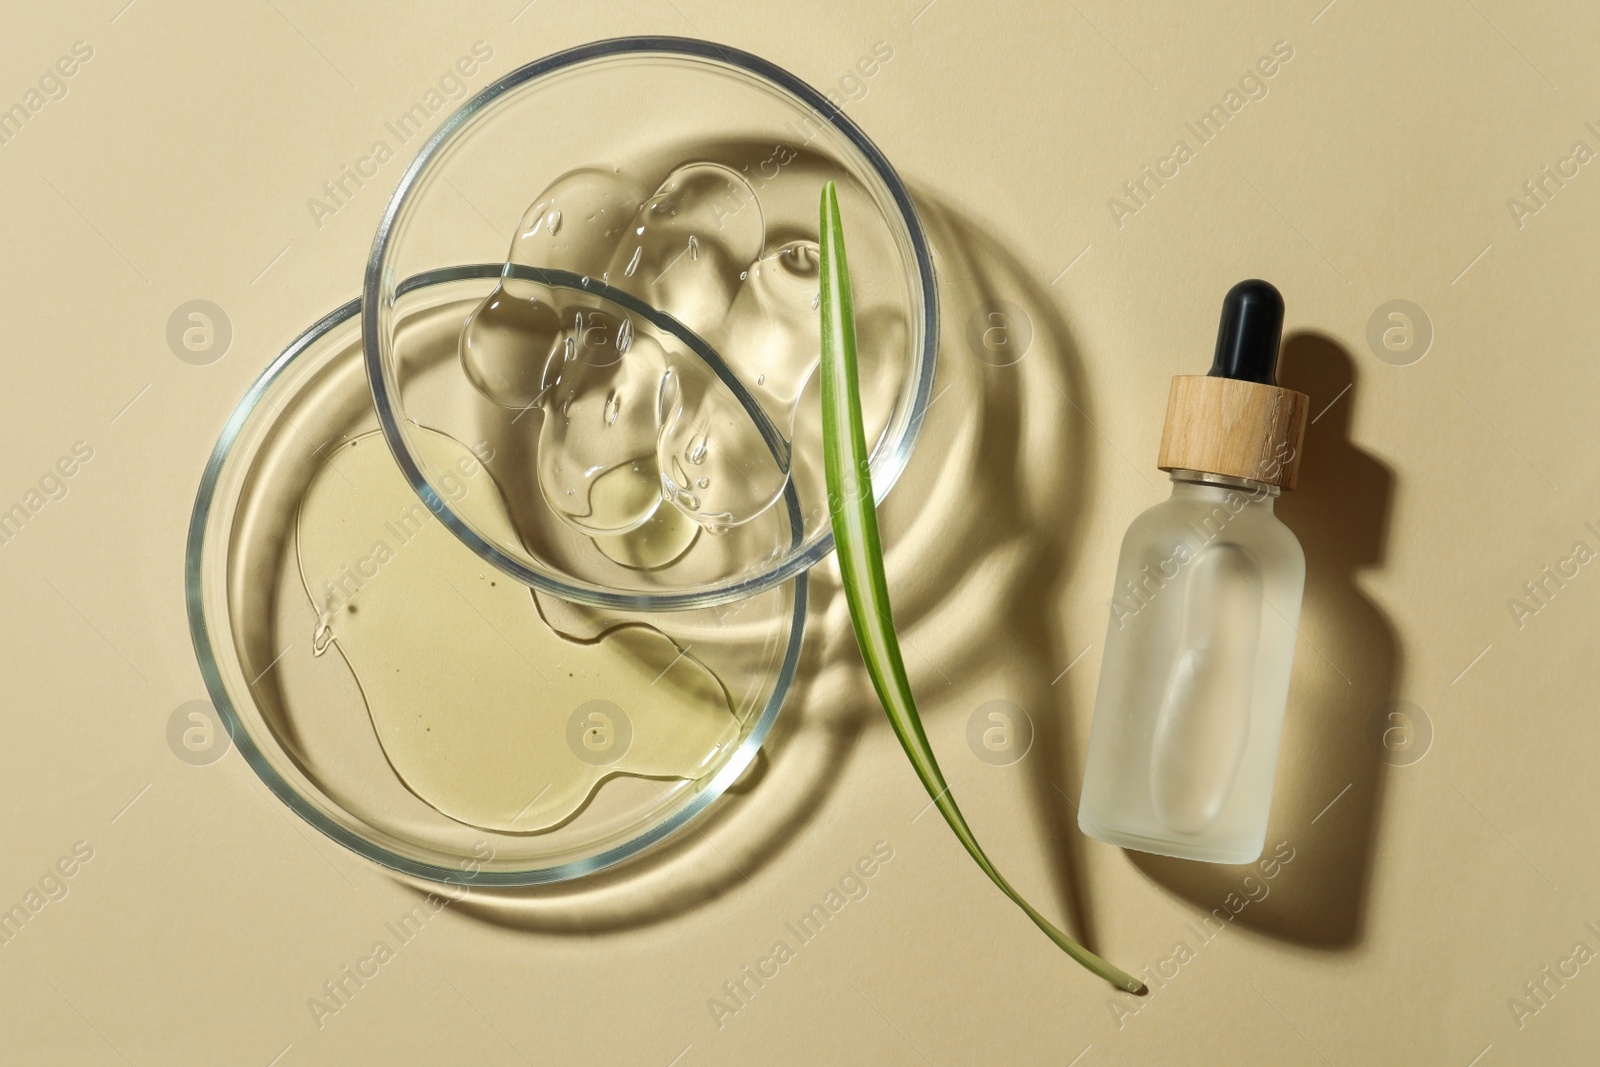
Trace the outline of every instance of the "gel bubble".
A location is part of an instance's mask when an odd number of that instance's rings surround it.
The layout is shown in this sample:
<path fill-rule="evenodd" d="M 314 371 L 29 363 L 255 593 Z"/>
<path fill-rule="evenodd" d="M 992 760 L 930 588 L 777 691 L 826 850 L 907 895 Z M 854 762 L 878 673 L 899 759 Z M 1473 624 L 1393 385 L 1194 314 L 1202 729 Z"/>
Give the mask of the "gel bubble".
<path fill-rule="evenodd" d="M 820 323 L 818 309 L 820 249 L 815 241 L 797 239 L 752 264 L 733 303 L 717 346 L 728 364 L 751 390 L 788 437 L 792 437 L 792 422 L 797 401 L 820 359 Z"/>
<path fill-rule="evenodd" d="M 637 211 L 621 245 L 617 247 L 608 272 L 609 283 L 634 294 L 703 336 L 718 327 L 726 316 L 747 266 L 759 257 L 764 243 L 764 220 L 753 189 L 736 171 L 719 164 L 695 161 L 675 168 L 651 197 Z"/>
<path fill-rule="evenodd" d="M 540 283 L 508 274 L 466 321 L 460 344 L 461 361 L 468 378 L 485 397 L 502 406 L 524 409 L 536 402 L 545 365 L 562 341 L 566 320 L 556 293 Z M 583 276 L 602 271 L 631 222 L 643 195 L 637 184 L 613 170 L 591 167 L 572 171 L 553 182 L 524 215 L 511 244 L 506 262 L 511 265 L 561 269 Z"/>
<path fill-rule="evenodd" d="M 460 335 L 460 358 L 465 374 L 479 392 L 494 403 L 511 408 L 527 409 L 536 402 L 542 389 L 546 364 L 562 345 L 561 317 L 550 298 L 553 294 L 543 286 L 536 287 L 546 295 L 542 298 L 532 296 L 532 282 L 520 282 L 522 295 L 512 295 L 499 285 L 469 316 Z"/>
<path fill-rule="evenodd" d="M 684 513 L 711 530 L 743 524 L 762 514 L 782 493 L 790 474 L 787 458 L 776 458 L 752 416 L 733 392 L 704 367 L 683 364 L 663 384 L 662 431 L 657 450 L 664 494 Z M 798 239 L 750 265 L 724 319 L 713 334 L 726 362 L 760 404 L 786 442 L 792 437 L 795 411 L 800 396 L 820 357 L 820 328 L 815 306 L 819 281 L 819 251 L 816 242 Z"/>
<path fill-rule="evenodd" d="M 585 533 L 613 535 L 635 529 L 649 520 L 663 501 L 655 460 L 658 384 L 666 371 L 666 355 L 654 338 L 634 335 L 631 318 L 592 307 L 574 310 L 559 351 L 548 364 L 539 401 L 544 413 L 539 436 L 538 469 L 543 497 L 559 518 Z"/>
<path fill-rule="evenodd" d="M 731 389 L 705 367 L 680 362 L 662 379 L 660 392 L 661 430 L 655 451 L 664 495 L 679 509 L 703 527 L 713 531 L 746 523 L 766 511 L 781 495 L 789 477 L 787 446 L 781 460 L 775 456 L 751 415 Z"/>
<path fill-rule="evenodd" d="M 566 270 L 579 275 L 605 278 L 605 270 L 643 200 L 643 190 L 634 182 L 612 169 L 589 167 L 568 172 L 550 185 L 524 215 L 510 249 L 507 262 L 516 265 Z M 510 284 L 523 284 L 514 279 L 507 279 Z"/>

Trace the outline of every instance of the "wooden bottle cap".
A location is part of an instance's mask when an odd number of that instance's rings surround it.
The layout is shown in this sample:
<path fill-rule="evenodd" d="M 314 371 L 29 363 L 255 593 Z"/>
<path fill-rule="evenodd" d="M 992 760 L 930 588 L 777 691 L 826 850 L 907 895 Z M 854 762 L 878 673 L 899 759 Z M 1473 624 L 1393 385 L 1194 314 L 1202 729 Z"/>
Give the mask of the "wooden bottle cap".
<path fill-rule="evenodd" d="M 1184 469 L 1257 481 L 1287 489 L 1295 488 L 1309 402 L 1307 395 L 1277 386 L 1230 378 L 1201 375 L 1179 375 L 1172 382 L 1158 463 L 1161 470 Z"/>

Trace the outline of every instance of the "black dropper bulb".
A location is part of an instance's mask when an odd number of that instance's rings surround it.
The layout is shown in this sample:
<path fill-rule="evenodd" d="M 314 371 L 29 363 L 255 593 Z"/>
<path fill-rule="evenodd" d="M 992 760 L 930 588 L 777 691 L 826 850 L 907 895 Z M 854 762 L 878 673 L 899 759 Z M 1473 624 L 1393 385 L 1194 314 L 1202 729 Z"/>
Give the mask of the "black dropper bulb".
<path fill-rule="evenodd" d="M 1280 342 L 1284 307 L 1281 295 L 1275 287 L 1265 281 L 1252 279 L 1238 283 L 1227 293 L 1223 305 L 1214 359 L 1208 375 L 1271 385 L 1276 385 L 1276 364 Z"/>

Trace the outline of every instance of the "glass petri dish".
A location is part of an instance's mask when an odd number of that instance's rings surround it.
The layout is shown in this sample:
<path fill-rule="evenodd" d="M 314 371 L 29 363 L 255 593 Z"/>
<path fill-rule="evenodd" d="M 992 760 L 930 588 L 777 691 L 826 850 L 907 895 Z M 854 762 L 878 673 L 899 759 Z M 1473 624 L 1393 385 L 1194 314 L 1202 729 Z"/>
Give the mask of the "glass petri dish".
<path fill-rule="evenodd" d="M 862 348 L 861 376 L 875 490 L 881 501 L 907 462 L 931 396 L 937 349 L 937 296 L 929 247 L 908 190 L 883 155 L 856 125 L 816 90 L 777 66 L 745 52 L 699 40 L 632 36 L 585 45 L 526 65 L 483 90 L 447 119 L 407 168 L 383 215 L 367 265 L 362 310 L 366 368 L 381 429 L 408 483 L 453 533 L 493 567 L 517 581 L 567 601 L 625 610 L 666 611 L 728 604 L 776 587 L 804 572 L 831 551 L 816 374 L 806 379 L 790 423 L 778 427 L 792 451 L 788 482 L 799 508 L 769 508 L 752 521 L 700 537 L 670 566 L 634 567 L 582 532 L 551 522 L 539 494 L 545 412 L 525 409 L 509 419 L 493 414 L 464 369 L 415 358 L 399 325 L 425 297 L 398 281 L 460 262 L 501 262 L 541 189 L 580 168 L 606 169 L 649 191 L 689 162 L 716 165 L 752 194 L 761 225 L 762 253 L 816 237 L 818 192 L 825 179 L 837 182 L 847 229 Z M 424 454 L 425 426 L 462 439 L 484 435 L 486 422 L 500 435 L 492 473 L 511 498 L 514 530 L 507 532 L 448 498 L 448 474 Z M 654 280 L 613 269 L 583 275 L 592 286 L 632 296 L 649 310 L 680 320 L 687 315 L 651 290 Z M 695 324 L 733 365 L 740 347 Z"/>
<path fill-rule="evenodd" d="M 695 819 L 746 770 L 766 737 L 792 684 L 804 629 L 807 589 L 804 575 L 735 604 L 669 613 L 619 612 L 557 600 L 500 578 L 425 514 L 386 523 L 379 536 L 404 557 L 430 528 L 448 550 L 448 565 L 481 606 L 487 594 L 503 613 L 472 639 L 474 613 L 436 609 L 426 589 L 393 586 L 386 601 L 408 604 L 419 639 L 410 647 L 358 657 L 318 590 L 355 581 L 350 603 L 370 615 L 375 589 L 405 569 L 367 552 L 318 584 L 306 547 L 327 531 L 313 522 L 315 494 L 335 491 L 336 535 L 372 485 L 339 486 L 338 476 L 357 474 L 363 443 L 414 512 L 421 510 L 382 444 L 364 370 L 359 300 L 352 300 L 314 324 L 272 361 L 231 415 L 204 471 L 189 530 L 185 578 L 191 637 L 212 700 L 246 762 L 279 799 L 312 826 L 349 849 L 393 870 L 430 881 L 483 886 L 535 885 L 573 879 L 638 855 Z M 542 679 L 515 691 L 515 705 L 533 715 L 559 699 L 543 753 L 529 747 L 523 755 L 578 760 L 589 783 L 543 824 L 527 825 L 505 811 L 486 821 L 463 818 L 460 808 L 483 800 L 442 795 L 424 759 L 391 746 L 393 731 L 408 726 L 412 712 L 504 724 L 506 691 L 473 690 L 475 678 L 503 678 L 506 664 Z M 627 695 L 595 691 L 603 716 L 571 694 L 582 678 L 639 673 L 643 661 L 679 675 L 692 661 L 701 698 L 711 677 L 727 706 L 727 729 L 709 739 L 687 775 L 620 760 L 615 739 L 662 737 L 666 699 L 656 682 L 639 682 Z M 503 270 L 492 263 L 454 267 L 409 278 L 396 289 L 409 310 L 397 323 L 417 360 L 431 347 L 436 361 L 451 360 L 460 324 Z M 391 670 L 428 678 L 430 656 L 457 656 L 446 678 L 468 680 L 429 705 L 379 715 L 382 676 Z M 494 493 L 492 481 L 462 489 L 441 478 L 442 500 Z M 485 770 L 468 759 L 466 781 L 482 778 Z M 799 506 L 791 490 L 782 510 Z"/>

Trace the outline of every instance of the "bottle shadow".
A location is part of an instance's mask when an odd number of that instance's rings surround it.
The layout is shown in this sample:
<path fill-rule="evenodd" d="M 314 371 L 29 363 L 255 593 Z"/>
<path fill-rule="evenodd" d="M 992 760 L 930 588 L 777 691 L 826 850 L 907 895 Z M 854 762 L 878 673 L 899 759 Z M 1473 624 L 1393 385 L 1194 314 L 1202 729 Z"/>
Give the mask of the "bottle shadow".
<path fill-rule="evenodd" d="M 1351 417 L 1360 388 L 1358 367 L 1351 354 L 1326 335 L 1301 331 L 1284 341 L 1279 383 L 1310 395 L 1313 418 L 1306 431 L 1298 488 L 1279 497 L 1275 510 L 1302 542 L 1307 561 L 1307 583 L 1266 851 L 1286 841 L 1293 857 L 1270 882 L 1251 877 L 1254 867 L 1204 864 L 1129 851 L 1133 864 L 1154 882 L 1207 912 L 1222 907 L 1231 893 L 1252 898 L 1233 922 L 1282 941 L 1332 950 L 1352 948 L 1362 941 L 1381 797 L 1387 765 L 1382 740 L 1403 654 L 1390 620 L 1360 587 L 1358 573 L 1383 567 L 1390 509 L 1396 483 L 1394 470 L 1350 439 Z"/>

